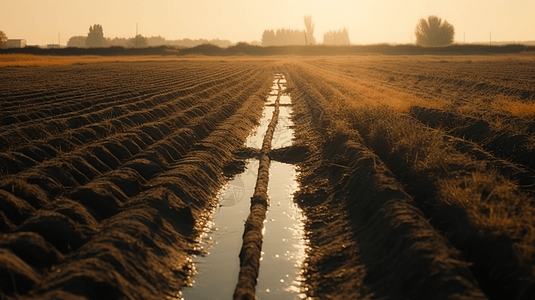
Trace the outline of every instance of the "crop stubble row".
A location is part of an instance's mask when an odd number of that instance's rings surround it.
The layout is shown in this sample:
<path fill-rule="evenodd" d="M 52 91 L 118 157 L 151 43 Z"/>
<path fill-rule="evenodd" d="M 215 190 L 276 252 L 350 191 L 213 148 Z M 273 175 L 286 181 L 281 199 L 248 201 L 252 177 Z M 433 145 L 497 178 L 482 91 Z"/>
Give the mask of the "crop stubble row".
<path fill-rule="evenodd" d="M 535 290 L 533 234 L 534 230 L 533 171 L 530 165 L 516 165 L 504 160 L 500 152 L 481 143 L 487 152 L 469 139 L 455 138 L 440 129 L 430 129 L 409 115 L 415 95 L 417 104 L 434 107 L 435 103 L 430 103 L 409 86 L 390 88 L 386 80 L 375 77 L 364 79 L 373 64 L 390 68 L 382 59 L 357 58 L 354 65 L 343 60 L 313 60 L 294 64 L 288 68 L 288 78 L 295 86 L 293 98 L 305 101 L 311 124 L 316 126 L 317 139 L 310 138 L 320 145 L 316 164 L 303 168 L 310 174 L 304 178 L 310 181 L 299 197 L 306 207 L 306 201 L 328 207 L 341 205 L 349 224 L 356 224 L 352 231 L 358 260 L 352 268 L 341 263 L 326 273 L 344 273 L 345 278 L 338 278 L 338 288 L 309 272 L 311 288 L 321 298 L 328 292 L 346 296 L 348 282 L 360 287 L 362 297 L 384 296 L 390 298 L 456 298 L 531 299 Z M 335 261 L 351 261 L 351 256 L 329 257 L 323 253 L 333 251 L 325 246 L 311 252 Z M 318 240 L 333 238 L 328 236 L 333 229 L 327 222 L 311 225 L 310 230 L 328 232 Z M 468 103 L 481 95 L 465 94 Z M 404 97 L 409 105 L 398 105 L 400 95 Z M 369 91 L 379 85 L 382 90 L 376 89 L 377 94 Z M 499 88 L 489 92 L 498 94 L 503 90 Z M 403 63 L 404 58 L 388 59 Z M 513 116 L 514 121 L 530 122 Z M 396 197 L 394 191 L 406 195 Z M 446 89 L 447 85 L 436 86 Z"/>
<path fill-rule="evenodd" d="M 323 246 L 325 240 L 333 239 L 332 231 L 343 231 L 344 239 L 330 241 L 331 245 L 313 248 L 309 256 L 314 264 L 327 265 L 327 276 L 319 276 L 310 271 L 305 274 L 311 278 L 309 289 L 314 297 L 323 298 L 333 293 L 336 297 L 353 297 L 357 295 L 363 298 L 385 297 L 402 299 L 463 297 L 470 298 L 484 298 L 470 272 L 457 251 L 426 221 L 425 217 L 379 157 L 364 147 L 360 135 L 345 124 L 339 116 L 348 110 L 337 111 L 327 88 L 322 95 L 323 83 L 296 67 L 288 76 L 298 91 L 293 97 L 302 101 L 312 117 L 310 121 L 318 136 L 312 139 L 319 145 L 317 163 L 305 167 L 307 189 L 302 189 L 297 197 L 305 212 L 312 211 L 308 217 L 312 220 L 311 240 Z M 343 215 L 342 220 L 324 213 L 319 214 L 316 208 Z M 343 108 L 345 103 L 338 103 Z"/>

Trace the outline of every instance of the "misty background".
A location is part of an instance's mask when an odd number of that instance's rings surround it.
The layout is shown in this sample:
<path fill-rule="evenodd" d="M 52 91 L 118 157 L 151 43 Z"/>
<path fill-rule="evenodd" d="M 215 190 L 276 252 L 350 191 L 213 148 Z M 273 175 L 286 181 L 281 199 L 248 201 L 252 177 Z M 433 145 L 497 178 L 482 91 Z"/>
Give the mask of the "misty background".
<path fill-rule="evenodd" d="M 329 1 L 323 0 L 311 1 L 300 0 L 284 1 L 232 0 L 228 1 L 206 0 L 156 0 L 150 1 L 132 0 L 96 1 L 74 0 L 3 0 L 0 12 L 0 29 L 13 39 L 26 39 L 28 45 L 43 45 L 60 42 L 63 47 L 72 36 L 87 36 L 89 26 L 99 24 L 103 27 L 105 37 L 118 40 L 136 37 L 136 24 L 138 24 L 138 34 L 154 41 L 162 38 L 171 45 L 177 41 L 196 40 L 259 43 L 265 30 L 304 30 L 303 15 L 311 15 L 315 23 L 314 39 L 321 44 L 325 33 L 347 30 L 351 44 L 370 44 L 381 43 L 404 44 L 415 42 L 414 29 L 419 19 L 435 14 L 455 26 L 455 42 L 460 43 L 488 42 L 491 34 L 493 41 L 522 42 L 535 40 L 535 28 L 532 15 L 535 10 L 535 0 L 470 0 L 432 1 L 410 0 L 347 0 Z"/>

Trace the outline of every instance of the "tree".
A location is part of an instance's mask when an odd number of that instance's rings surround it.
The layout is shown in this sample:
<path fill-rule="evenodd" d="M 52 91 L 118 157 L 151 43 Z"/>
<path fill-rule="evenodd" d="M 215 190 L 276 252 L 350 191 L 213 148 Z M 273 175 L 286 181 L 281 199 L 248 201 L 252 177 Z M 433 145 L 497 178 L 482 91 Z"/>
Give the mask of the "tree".
<path fill-rule="evenodd" d="M 262 39 L 262 46 L 272 46 L 276 44 L 276 39 L 275 32 L 272 30 L 266 30 L 263 32 Z"/>
<path fill-rule="evenodd" d="M 0 48 L 4 48 L 7 47 L 7 40 L 8 40 L 7 36 L 4 32 L 0 30 Z"/>
<path fill-rule="evenodd" d="M 88 35 L 86 41 L 86 47 L 90 48 L 97 47 L 105 47 L 106 45 L 106 41 L 103 34 L 103 29 L 101 25 L 97 24 L 90 26 Z"/>
<path fill-rule="evenodd" d="M 272 30 L 265 30 L 262 36 L 262 46 L 274 46 L 295 45 L 305 45 L 305 38 L 306 32 L 301 30 L 297 30 L 287 29 L 281 28 L 283 29 L 277 29 L 276 31 Z"/>
<path fill-rule="evenodd" d="M 69 47 L 84 48 L 86 45 L 86 41 L 87 37 L 85 36 L 73 36 L 68 40 L 67 45 L 67 47 Z"/>
<path fill-rule="evenodd" d="M 416 40 L 417 44 L 426 47 L 434 47 L 445 46 L 449 45 L 453 43 L 454 35 L 454 28 L 451 24 L 446 21 L 442 22 L 442 19 L 436 16 L 432 15 L 426 19 L 422 18 L 418 23 L 415 30 Z"/>
<path fill-rule="evenodd" d="M 110 47 L 126 47 L 130 46 L 131 43 L 130 43 L 132 39 L 122 38 L 116 37 L 112 39 L 108 38 L 106 40 L 106 45 Z"/>
<path fill-rule="evenodd" d="M 165 41 L 167 40 L 163 37 L 159 36 L 155 37 L 153 36 L 148 38 L 147 37 L 147 41 L 149 46 L 153 46 L 168 45 L 169 43 L 169 41 Z"/>
<path fill-rule="evenodd" d="M 348 32 L 346 28 L 342 29 L 344 30 L 332 31 L 332 30 L 325 33 L 323 43 L 326 45 L 350 45 L 349 37 Z"/>
<path fill-rule="evenodd" d="M 148 47 L 148 42 L 147 38 L 143 37 L 143 36 L 139 34 L 134 37 L 136 38 L 131 39 L 130 44 L 131 47 L 138 48 L 144 48 Z"/>
<path fill-rule="evenodd" d="M 306 42 L 308 45 L 312 45 L 316 43 L 314 36 L 314 21 L 313 23 L 312 18 L 310 15 L 306 15 L 305 14 L 304 19 L 306 34 Z"/>

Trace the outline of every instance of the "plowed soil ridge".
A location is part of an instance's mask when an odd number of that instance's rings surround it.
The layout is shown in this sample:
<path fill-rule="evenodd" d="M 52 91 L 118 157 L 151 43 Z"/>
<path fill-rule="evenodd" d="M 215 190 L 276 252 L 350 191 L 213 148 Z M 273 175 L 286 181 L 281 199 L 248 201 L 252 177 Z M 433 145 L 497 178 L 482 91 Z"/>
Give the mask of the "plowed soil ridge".
<path fill-rule="evenodd" d="M 233 297 L 233 299 L 256 299 L 256 287 L 260 266 L 260 262 L 263 239 L 263 231 L 266 214 L 269 204 L 268 189 L 270 158 L 269 153 L 271 149 L 271 144 L 279 116 L 279 107 L 280 97 L 282 93 L 279 81 L 277 81 L 278 89 L 277 99 L 275 101 L 273 113 L 270 122 L 267 127 L 259 154 L 259 166 L 257 174 L 257 179 L 251 201 L 250 212 L 244 225 L 244 229 L 242 247 L 239 254 L 240 260 L 240 271 L 238 276 L 238 280 Z"/>
<path fill-rule="evenodd" d="M 202 69 L 208 79 L 196 84 L 196 77 L 185 83 L 196 87 L 150 96 L 140 105 L 128 108 L 131 114 L 147 115 L 141 123 L 125 122 L 112 123 L 115 119 L 75 128 L 81 129 L 105 127 L 93 138 L 66 142 L 62 131 L 51 133 L 52 139 L 62 140 L 73 148 L 63 152 L 49 146 L 49 141 L 33 140 L 2 154 L 10 160 L 2 165 L 4 174 L 0 180 L 0 295 L 5 298 L 71 299 L 78 296 L 89 299 L 159 299 L 176 296 L 181 286 L 187 284 L 191 268 L 190 255 L 196 251 L 195 244 L 206 216 L 215 204 L 216 193 L 226 180 L 224 169 L 235 160 L 234 154 L 240 150 L 250 130 L 259 118 L 271 81 L 268 69 L 259 65 L 236 64 L 220 79 L 221 67 L 216 63 L 207 63 Z M 112 76 L 110 85 L 122 86 L 124 78 Z M 145 85 L 160 84 L 159 75 Z M 109 71 L 117 66 L 103 65 L 103 72 Z M 165 66 L 166 71 L 172 76 L 173 67 Z M 118 106 L 129 105 L 127 97 L 122 105 L 120 100 Z M 175 79 L 179 85 L 185 85 L 181 78 Z M 45 73 L 53 71 L 45 68 L 37 71 Z M 140 73 L 136 81 L 146 78 Z M 108 103 L 111 110 L 115 109 L 113 103 Z M 179 64 L 174 71 L 180 72 Z M 24 152 L 35 157 L 30 159 Z M 138 72 L 145 67 L 142 63 Z"/>

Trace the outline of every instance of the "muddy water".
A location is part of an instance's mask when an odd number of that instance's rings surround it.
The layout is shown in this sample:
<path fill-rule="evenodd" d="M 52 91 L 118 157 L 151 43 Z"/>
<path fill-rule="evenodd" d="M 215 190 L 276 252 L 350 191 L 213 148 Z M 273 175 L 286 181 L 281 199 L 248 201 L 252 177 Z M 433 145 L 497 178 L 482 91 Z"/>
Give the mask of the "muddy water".
<path fill-rule="evenodd" d="M 258 299 L 298 299 L 305 296 L 300 293 L 300 270 L 305 254 L 302 213 L 293 200 L 293 194 L 297 188 L 296 171 L 293 165 L 272 161 L 270 165 L 268 192 L 270 200 L 264 231 L 260 272 L 256 289 Z M 200 299 L 231 299 L 238 281 L 239 265 L 239 253 L 241 248 L 244 223 L 249 213 L 251 197 L 254 191 L 258 167 L 258 160 L 250 159 L 244 172 L 230 181 L 220 194 L 220 204 L 215 210 L 202 243 L 206 254 L 193 258 L 197 274 L 193 278 L 194 286 L 182 289 L 182 298 L 187 300 Z M 280 100 L 279 117 L 272 142 L 271 149 L 291 146 L 294 133 L 292 127 L 290 97 L 282 94 Z M 268 125 L 272 117 L 279 88 L 277 83 L 282 76 L 276 76 L 270 93 L 267 98 L 260 124 L 247 139 L 245 146 L 260 149 Z"/>

